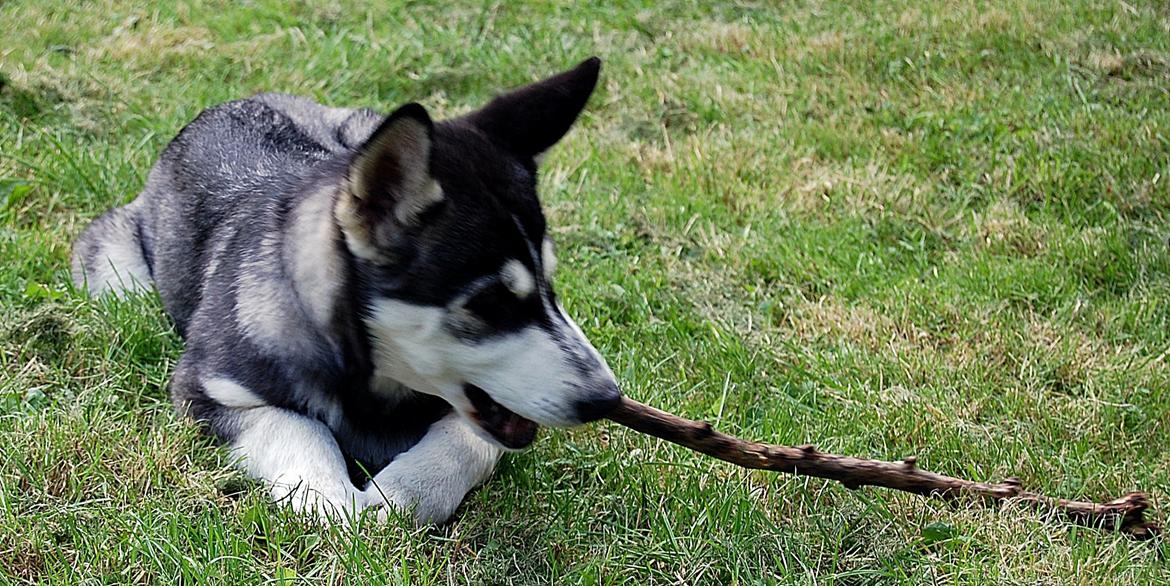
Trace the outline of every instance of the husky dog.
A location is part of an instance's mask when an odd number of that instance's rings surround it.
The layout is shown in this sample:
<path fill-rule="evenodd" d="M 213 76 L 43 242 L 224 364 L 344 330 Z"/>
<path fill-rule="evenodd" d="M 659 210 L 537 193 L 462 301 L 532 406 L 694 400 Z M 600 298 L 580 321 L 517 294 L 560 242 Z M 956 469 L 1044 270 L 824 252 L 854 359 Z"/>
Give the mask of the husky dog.
<path fill-rule="evenodd" d="M 621 400 L 610 368 L 558 303 L 551 284 L 557 262 L 536 191 L 537 160 L 569 130 L 595 87 L 601 62 L 594 57 L 566 72 L 500 96 L 468 115 L 435 123 L 421 105 L 410 103 L 385 116 L 371 110 L 331 108 L 290 95 L 264 94 L 206 109 L 166 147 L 137 199 L 96 219 L 76 241 L 72 261 L 73 279 L 95 295 L 156 288 L 186 345 L 169 385 L 174 405 L 229 445 L 249 474 L 264 480 L 275 499 L 326 517 L 338 519 L 372 507 L 383 517 L 392 509 L 410 512 L 419 524 L 448 520 L 469 491 L 489 477 L 503 450 L 520 450 L 533 442 L 539 425 L 563 427 L 598 419 Z"/>

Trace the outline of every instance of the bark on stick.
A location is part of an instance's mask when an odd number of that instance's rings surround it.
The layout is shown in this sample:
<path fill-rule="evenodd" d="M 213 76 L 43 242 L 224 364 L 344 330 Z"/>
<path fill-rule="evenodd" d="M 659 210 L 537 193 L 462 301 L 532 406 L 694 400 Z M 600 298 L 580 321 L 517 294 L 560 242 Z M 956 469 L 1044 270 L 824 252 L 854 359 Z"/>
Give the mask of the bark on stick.
<path fill-rule="evenodd" d="M 1018 479 L 1009 478 L 997 483 L 984 483 L 937 474 L 919 468 L 915 457 L 909 457 L 900 462 L 874 460 L 824 453 L 812 445 L 788 446 L 766 444 L 744 440 L 717 431 L 707 422 L 689 420 L 643 404 L 626 397 L 618 407 L 607 415 L 608 419 L 639 432 L 654 436 L 742 467 L 811 476 L 837 481 L 852 490 L 865 486 L 878 486 L 948 500 L 966 497 L 997 503 L 1018 502 L 1061 515 L 1075 523 L 1110 531 L 1116 531 L 1137 539 L 1151 539 L 1162 531 L 1156 523 L 1145 518 L 1150 503 L 1145 493 L 1133 492 L 1111 501 L 1102 503 L 1061 499 L 1025 491 Z"/>

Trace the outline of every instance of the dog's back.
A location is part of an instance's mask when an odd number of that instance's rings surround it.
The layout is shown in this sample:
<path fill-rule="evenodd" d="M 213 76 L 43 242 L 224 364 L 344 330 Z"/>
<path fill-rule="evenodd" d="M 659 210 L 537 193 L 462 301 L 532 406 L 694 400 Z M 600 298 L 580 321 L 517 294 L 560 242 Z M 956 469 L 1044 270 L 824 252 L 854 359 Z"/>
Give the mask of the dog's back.
<path fill-rule="evenodd" d="M 125 206 L 114 208 L 92 223 L 76 241 L 72 262 L 73 277 L 78 286 L 87 286 L 93 296 L 110 291 L 118 295 L 150 287 L 152 281 L 158 288 L 165 307 L 182 333 L 209 283 L 212 247 L 238 246 L 241 251 L 257 249 L 240 240 L 257 239 L 274 230 L 298 193 L 298 184 L 311 179 L 314 173 L 329 172 L 321 167 L 364 140 L 381 119 L 374 111 L 324 107 L 304 98 L 279 94 L 263 94 L 204 110 L 166 147 L 139 197 Z"/>

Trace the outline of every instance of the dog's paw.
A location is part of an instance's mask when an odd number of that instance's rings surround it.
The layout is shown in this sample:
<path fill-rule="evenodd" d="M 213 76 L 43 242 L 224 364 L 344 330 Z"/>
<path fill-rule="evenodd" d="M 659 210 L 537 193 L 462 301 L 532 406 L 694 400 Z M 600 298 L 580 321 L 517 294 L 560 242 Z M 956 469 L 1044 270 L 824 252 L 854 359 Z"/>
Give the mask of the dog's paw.
<path fill-rule="evenodd" d="M 426 524 L 414 516 L 420 500 L 416 495 L 411 495 L 406 491 L 389 483 L 383 482 L 379 484 L 371 483 L 365 492 L 366 510 L 375 515 L 378 522 L 386 522 L 393 518 L 402 517 L 411 519 L 417 524 Z"/>
<path fill-rule="evenodd" d="M 373 514 L 378 523 L 385 523 L 393 519 L 401 517 L 414 520 L 417 525 L 418 521 L 413 518 L 413 508 L 405 501 L 390 495 L 375 494 L 368 497 L 367 507 L 364 511 L 368 514 Z"/>
<path fill-rule="evenodd" d="M 276 502 L 286 504 L 297 512 L 311 516 L 323 524 L 350 523 L 367 504 L 364 494 L 356 491 L 338 491 L 331 493 L 298 486 L 291 489 L 277 487 L 273 487 L 273 496 Z"/>
<path fill-rule="evenodd" d="M 431 495 L 424 494 L 384 481 L 379 483 L 371 483 L 365 492 L 367 510 L 375 514 L 378 522 L 385 522 L 394 517 L 404 516 L 412 520 L 418 526 L 441 524 L 448 520 L 457 506 L 446 506 Z"/>

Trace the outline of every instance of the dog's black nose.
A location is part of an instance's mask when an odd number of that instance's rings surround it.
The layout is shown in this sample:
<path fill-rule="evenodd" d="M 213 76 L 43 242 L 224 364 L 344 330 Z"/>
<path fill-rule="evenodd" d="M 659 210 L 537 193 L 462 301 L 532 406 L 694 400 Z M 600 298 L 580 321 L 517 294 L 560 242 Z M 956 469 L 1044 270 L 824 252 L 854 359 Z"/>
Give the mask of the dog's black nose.
<path fill-rule="evenodd" d="M 615 383 L 610 383 L 602 390 L 596 391 L 588 398 L 577 401 L 574 405 L 576 411 L 577 419 L 582 423 L 594 421 L 603 417 L 619 405 L 622 396 Z"/>

